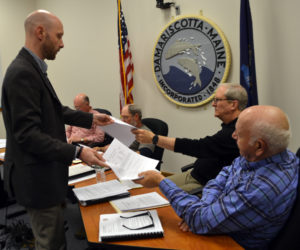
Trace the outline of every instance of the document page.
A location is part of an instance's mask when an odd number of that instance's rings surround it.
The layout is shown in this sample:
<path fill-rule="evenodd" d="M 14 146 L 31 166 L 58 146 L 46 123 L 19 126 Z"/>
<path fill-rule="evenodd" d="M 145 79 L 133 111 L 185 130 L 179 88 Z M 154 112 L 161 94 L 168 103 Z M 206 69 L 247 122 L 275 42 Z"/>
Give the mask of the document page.
<path fill-rule="evenodd" d="M 126 198 L 118 199 L 110 202 L 114 208 L 118 211 L 124 212 L 131 211 L 142 210 L 159 207 L 169 205 L 169 201 L 164 198 L 156 192 L 151 192 L 145 194 L 137 195 Z"/>
<path fill-rule="evenodd" d="M 157 165 L 159 161 L 141 155 L 128 148 L 117 139 L 115 138 L 109 147 L 103 155 L 103 156 L 107 163 L 115 173 L 119 180 L 132 180 L 141 178 L 137 175 L 141 172 L 149 170 L 154 170 Z"/>
<path fill-rule="evenodd" d="M 116 180 L 111 180 L 113 181 L 108 181 L 91 185 L 83 187 L 78 188 L 74 188 L 73 191 L 77 197 L 79 201 L 85 201 L 99 199 L 104 198 L 110 196 L 116 195 L 127 192 L 127 188 L 118 181 Z"/>
<path fill-rule="evenodd" d="M 114 117 L 110 117 L 115 121 L 112 124 L 104 126 L 100 126 L 100 128 L 111 136 L 118 139 L 120 141 L 125 145 L 127 146 L 127 147 L 131 145 L 134 140 L 135 142 L 135 135 L 130 131 L 135 128 L 137 128 L 120 120 Z"/>

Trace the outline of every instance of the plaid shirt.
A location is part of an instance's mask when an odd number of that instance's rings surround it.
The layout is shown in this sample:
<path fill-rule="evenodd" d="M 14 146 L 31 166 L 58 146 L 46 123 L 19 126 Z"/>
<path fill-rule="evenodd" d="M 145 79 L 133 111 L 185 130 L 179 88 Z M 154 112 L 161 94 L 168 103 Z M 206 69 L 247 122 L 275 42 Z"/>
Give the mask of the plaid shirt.
<path fill-rule="evenodd" d="M 201 199 L 193 195 L 189 195 L 175 185 L 172 181 L 165 179 L 160 183 L 160 188 L 165 195 L 169 200 L 176 213 L 187 223 L 192 231 L 197 234 L 228 234 L 240 244 L 244 247 L 250 248 L 254 248 L 258 247 L 263 248 L 274 238 L 281 228 L 288 217 L 296 196 L 296 190 L 298 182 L 298 170 L 299 159 L 291 152 L 286 150 L 281 153 L 257 162 L 248 162 L 242 157 L 236 158 L 231 166 L 224 167 L 216 178 L 208 182 L 203 190 L 203 194 Z"/>

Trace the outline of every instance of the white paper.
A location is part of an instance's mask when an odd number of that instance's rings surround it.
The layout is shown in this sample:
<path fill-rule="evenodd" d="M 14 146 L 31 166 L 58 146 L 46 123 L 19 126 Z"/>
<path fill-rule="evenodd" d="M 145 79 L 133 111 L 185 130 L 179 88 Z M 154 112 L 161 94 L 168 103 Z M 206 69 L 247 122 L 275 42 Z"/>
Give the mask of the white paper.
<path fill-rule="evenodd" d="M 146 212 L 135 212 L 116 214 L 101 214 L 99 222 L 99 241 L 102 241 L 102 238 L 113 236 L 123 236 L 136 235 L 151 233 L 163 233 L 163 229 L 158 215 L 156 210 L 152 210 L 148 212 L 150 212 L 153 219 L 154 226 L 152 227 L 136 230 L 131 230 L 124 227 L 123 224 L 130 228 L 136 228 L 145 226 L 151 224 L 152 222 L 149 215 L 135 217 L 126 219 L 119 216 L 129 217 Z"/>
<path fill-rule="evenodd" d="M 149 170 L 154 170 L 157 165 L 159 161 L 141 155 L 135 152 L 127 147 L 115 138 L 111 144 L 103 155 L 103 157 L 114 172 L 119 180 L 133 180 L 141 178 L 137 175 L 141 172 Z"/>
<path fill-rule="evenodd" d="M 99 199 L 104 198 L 110 196 L 116 195 L 127 192 L 127 188 L 120 183 L 119 181 L 115 180 L 110 180 L 112 181 L 108 181 L 95 184 L 83 187 L 78 188 L 74 188 L 73 191 L 77 197 L 79 201 L 85 201 Z"/>
<path fill-rule="evenodd" d="M 0 148 L 5 148 L 6 146 L 6 139 L 0 139 Z"/>
<path fill-rule="evenodd" d="M 95 170 L 91 167 L 87 165 L 83 164 L 77 164 L 75 165 L 69 166 L 68 173 L 69 171 L 69 177 L 70 177 L 84 173 L 92 171 L 93 171 Z"/>
<path fill-rule="evenodd" d="M 112 124 L 104 126 L 99 126 L 100 128 L 111 136 L 118 139 L 120 141 L 125 145 L 127 146 L 127 147 L 131 145 L 134 140 L 135 142 L 135 136 L 131 131 L 132 129 L 136 129 L 137 128 L 120 120 L 114 117 L 110 117 L 115 121 Z"/>
<path fill-rule="evenodd" d="M 116 208 L 123 212 L 130 211 L 139 210 L 143 210 L 158 207 L 169 205 L 169 201 L 164 198 L 156 192 L 151 192 L 149 193 L 132 196 L 127 198 L 123 198 L 112 201 L 111 202 Z"/>

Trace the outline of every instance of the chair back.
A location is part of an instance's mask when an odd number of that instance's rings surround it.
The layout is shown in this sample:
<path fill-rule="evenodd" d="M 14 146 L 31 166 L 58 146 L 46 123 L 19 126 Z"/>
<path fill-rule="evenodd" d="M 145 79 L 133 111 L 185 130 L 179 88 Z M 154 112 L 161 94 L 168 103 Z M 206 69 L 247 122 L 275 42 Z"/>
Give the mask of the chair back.
<path fill-rule="evenodd" d="M 269 246 L 269 250 L 283 250 L 281 249 L 295 250 L 299 249 L 300 243 L 299 231 L 298 231 L 300 227 L 300 172 L 298 178 L 297 194 L 296 199 L 294 204 L 290 215 L 287 221 L 284 226 L 279 232 L 276 238 L 271 242 Z M 300 148 L 299 148 L 296 154 L 299 159 L 300 157 Z"/>
<path fill-rule="evenodd" d="M 97 108 L 93 109 L 99 112 L 99 113 L 103 113 L 111 116 L 112 115 L 111 112 L 105 109 Z"/>
<path fill-rule="evenodd" d="M 114 138 L 109 135 L 110 134 L 105 133 L 105 136 L 103 142 L 96 142 L 89 146 L 93 147 L 97 147 L 95 146 L 101 147 L 105 146 L 111 143 L 113 139 Z M 105 109 L 99 108 L 94 108 L 94 110 L 98 111 L 100 113 L 106 114 L 111 116 L 112 115 L 110 111 Z"/>
<path fill-rule="evenodd" d="M 167 136 L 168 134 L 168 124 L 163 121 L 159 119 L 153 118 L 144 118 L 143 120 L 142 118 L 142 123 L 150 129 L 151 129 L 152 132 L 158 135 Z M 157 165 L 156 169 L 160 170 L 164 149 L 157 146 L 156 145 L 153 153 L 152 158 L 159 160 L 159 164 Z"/>

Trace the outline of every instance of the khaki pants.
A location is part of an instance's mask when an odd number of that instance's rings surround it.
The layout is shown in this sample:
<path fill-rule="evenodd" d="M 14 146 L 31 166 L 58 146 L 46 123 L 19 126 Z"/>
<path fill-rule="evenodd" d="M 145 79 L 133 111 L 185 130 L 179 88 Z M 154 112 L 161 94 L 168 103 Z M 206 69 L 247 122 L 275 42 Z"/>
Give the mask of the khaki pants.
<path fill-rule="evenodd" d="M 66 243 L 64 226 L 64 222 L 63 209 L 62 205 L 58 205 L 50 208 L 42 209 L 38 209 L 26 208 L 30 217 L 30 221 L 33 232 L 35 239 L 35 250 L 63 250 L 67 249 L 66 247 Z"/>
<path fill-rule="evenodd" d="M 177 186 L 184 190 L 184 191 L 189 192 L 196 188 L 203 187 L 198 181 L 191 176 L 191 173 L 192 169 L 189 170 L 185 172 L 172 175 L 167 177 L 169 179 L 174 182 Z"/>

